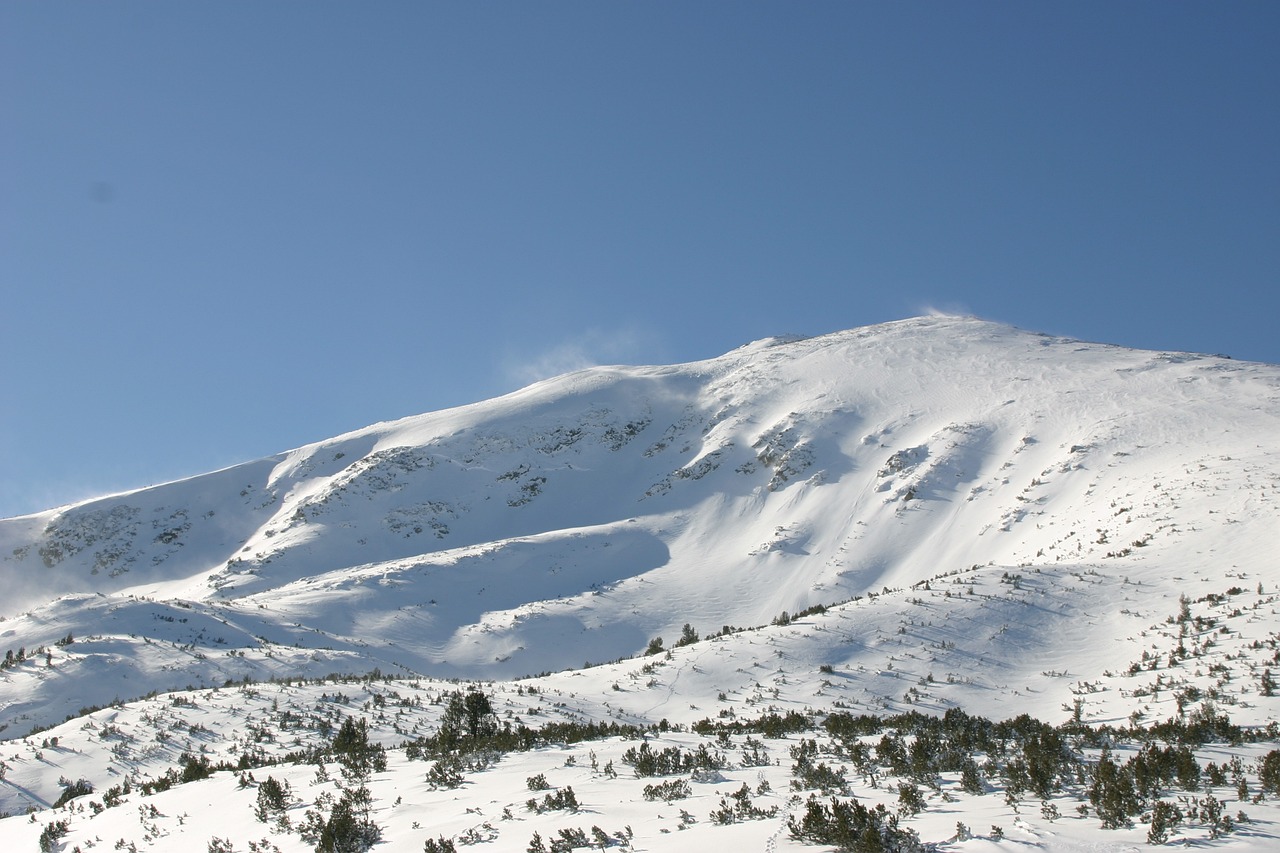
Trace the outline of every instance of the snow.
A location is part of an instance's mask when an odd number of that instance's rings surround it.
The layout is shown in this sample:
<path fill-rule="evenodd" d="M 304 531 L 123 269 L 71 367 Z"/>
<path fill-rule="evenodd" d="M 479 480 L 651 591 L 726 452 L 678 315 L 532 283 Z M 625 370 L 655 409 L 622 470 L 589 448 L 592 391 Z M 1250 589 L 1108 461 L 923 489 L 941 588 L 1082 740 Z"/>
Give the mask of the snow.
<path fill-rule="evenodd" d="M 1194 687 L 1242 726 L 1280 721 L 1280 698 L 1261 695 L 1260 676 L 1276 655 L 1280 476 L 1280 367 L 1194 354 L 1144 352 L 1026 332 L 970 318 L 930 316 L 814 338 L 770 338 L 698 364 L 581 370 L 484 403 L 394 421 L 200 477 L 0 522 L 0 647 L 28 656 L 0 673 L 0 749 L 8 768 L 0 788 L 0 833 L 10 850 L 32 845 L 54 814 L 20 815 L 57 799 L 59 777 L 90 779 L 100 791 L 127 775 L 160 776 L 187 747 L 235 760 L 252 718 L 274 726 L 270 703 L 304 714 L 337 690 L 354 694 L 350 714 L 389 689 L 424 700 L 410 715 L 420 734 L 438 721 L 440 694 L 481 679 L 501 710 L 532 725 L 553 718 L 689 725 L 704 718 L 755 718 L 770 710 L 941 713 L 954 707 L 999 720 L 1027 713 L 1049 722 L 1152 723 L 1178 715 L 1174 688 Z M 588 764 L 618 758 L 631 743 L 607 741 L 509 755 L 455 791 L 426 791 L 422 768 L 393 750 L 391 767 L 373 783 L 385 849 L 421 849 L 426 836 L 476 839 L 496 831 L 490 850 L 525 850 L 532 832 L 598 824 L 610 834 L 631 824 L 636 850 L 800 846 L 783 831 L 783 817 L 718 827 L 706 819 L 721 797 L 765 771 L 780 810 L 788 809 L 789 760 L 765 769 L 726 769 L 724 783 L 698 784 L 688 805 L 645 802 L 637 780 L 605 779 Z M 254 792 L 226 772 L 93 815 L 77 810 L 63 848 L 127 841 L 143 849 L 201 849 L 212 836 L 300 850 L 310 847 L 253 819 Z M 1017 815 L 1000 797 L 962 797 L 903 822 L 947 850 L 1120 850 L 1145 845 L 1146 828 L 1106 831 L 1072 812 L 1052 822 L 1024 804 Z M 573 787 L 590 811 L 580 815 L 525 813 L 525 778 L 539 771 Z M 1254 823 L 1210 844 L 1227 849 L 1270 849 L 1279 837 L 1270 800 L 1248 807 Z M 377 669 L 397 682 L 284 686 L 279 681 Z M 324 788 L 307 765 L 256 771 L 287 778 L 304 801 Z M 672 650 L 687 622 L 705 638 L 727 626 L 742 630 Z M 775 626 L 776 617 L 821 604 L 828 610 Z M 642 657 L 650 638 L 662 636 L 671 654 Z M 1181 596 L 1199 621 L 1182 637 Z M 389 746 L 404 738 L 386 725 L 377 730 Z M 976 837 L 951 841 L 959 819 Z M 1179 642 L 1195 653 L 1169 666 Z M 318 732 L 298 730 L 299 743 L 315 745 Z M 679 806 L 699 821 L 679 829 Z M 688 747 L 696 734 L 663 734 Z"/>

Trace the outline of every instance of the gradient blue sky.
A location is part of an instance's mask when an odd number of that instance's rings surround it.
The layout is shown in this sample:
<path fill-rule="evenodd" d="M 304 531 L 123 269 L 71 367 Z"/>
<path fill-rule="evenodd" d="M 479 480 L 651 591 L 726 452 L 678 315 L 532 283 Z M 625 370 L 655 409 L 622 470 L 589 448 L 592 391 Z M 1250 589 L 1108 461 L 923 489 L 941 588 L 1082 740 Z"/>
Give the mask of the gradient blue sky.
<path fill-rule="evenodd" d="M 383 420 L 478 400 L 587 363 L 663 363 L 709 357 L 773 333 L 819 334 L 945 308 L 1038 330 L 1145 348 L 1204 351 L 1280 363 L 1280 3 L 768 2 L 255 2 L 36 2 L 0 4 L 0 359 L 0 516 L 30 512 L 83 497 L 203 472 Z"/>

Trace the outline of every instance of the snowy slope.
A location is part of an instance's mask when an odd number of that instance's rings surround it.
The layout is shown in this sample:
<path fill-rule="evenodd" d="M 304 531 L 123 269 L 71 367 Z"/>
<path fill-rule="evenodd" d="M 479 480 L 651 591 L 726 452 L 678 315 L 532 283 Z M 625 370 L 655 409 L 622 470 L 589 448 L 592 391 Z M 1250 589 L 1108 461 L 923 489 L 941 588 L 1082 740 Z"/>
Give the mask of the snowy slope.
<path fill-rule="evenodd" d="M 1237 571 L 1250 584 L 1280 585 L 1276 491 L 1280 470 L 1272 438 L 1280 433 L 1280 368 L 1192 354 L 1142 352 L 1039 335 L 969 318 L 931 316 L 809 339 L 759 341 L 711 361 L 659 368 L 596 368 L 549 380 L 496 400 L 384 424 L 225 471 L 0 523 L 0 574 L 6 589 L 0 647 L 52 650 L 51 667 L 41 658 L 7 670 L 0 690 L 0 723 L 20 731 L 58 721 L 77 708 L 145 693 L 285 672 L 371 669 L 474 678 L 507 678 L 635 655 L 656 635 L 674 641 L 686 621 L 702 632 L 767 624 L 774 616 L 977 566 L 1084 570 L 1144 584 L 1142 612 L 1185 591 L 1179 577 Z M 70 632 L 77 643 L 53 646 Z"/>
<path fill-rule="evenodd" d="M 942 713 L 953 707 L 999 720 L 1024 713 L 1052 722 L 1147 723 L 1176 718 L 1206 699 L 1250 727 L 1280 721 L 1280 700 L 1263 687 L 1272 665 L 1280 672 L 1280 531 L 1275 494 L 1280 484 L 1280 367 L 1184 353 L 1152 353 L 1035 334 L 969 318 L 930 316 L 809 339 L 763 340 L 709 361 L 677 366 L 596 368 L 552 379 L 492 401 L 386 423 L 224 471 L 0 522 L 0 649 L 13 653 L 0 671 L 0 812 L 49 807 L 67 779 L 88 778 L 99 791 L 121 780 L 159 777 L 186 751 L 226 760 L 317 746 L 343 714 L 368 715 L 387 746 L 433 729 L 451 678 L 484 679 L 503 720 L 609 720 L 638 725 L 756 718 L 768 712 Z M 702 823 L 686 823 L 594 770 L 555 771 L 588 795 L 609 834 L 635 823 L 634 849 L 705 849 L 707 845 L 786 846 L 787 775 L 776 769 L 733 772 L 693 797 Z M 526 775 L 586 760 L 587 746 L 510 758 L 457 792 L 429 792 L 398 752 L 376 790 L 391 849 L 422 849 L 424 832 L 523 851 L 533 829 L 553 830 L 555 821 L 493 815 L 524 802 Z M 181 851 L 223 834 L 267 851 L 266 827 L 252 820 L 253 793 L 223 775 L 99 813 L 67 811 L 82 850 L 105 841 Z M 1129 849 L 1146 831 L 1102 832 L 1082 817 L 1066 824 L 951 787 L 912 826 L 945 849 Z M 704 815 L 728 790 L 768 778 L 779 792 L 760 796 L 784 810 L 769 821 L 711 830 Z M 1230 842 L 1241 849 L 1270 849 L 1280 815 L 1253 804 L 1254 828 Z M 398 682 L 280 684 L 282 680 L 377 669 Z M 0 820 L 0 837 L 29 848 L 49 821 Z M 305 801 L 325 788 L 303 767 L 283 770 Z M 1010 837 L 955 838 L 958 817 L 978 829 L 1003 823 Z M 208 822 L 204 800 L 236 803 L 242 819 Z M 311 849 L 292 834 L 270 834 L 278 849 Z M 673 649 L 686 623 L 703 639 Z M 1231 754 L 1252 763 L 1266 750 L 1254 745 Z M 626 741 L 591 748 L 619 760 Z M 857 796 L 884 799 L 885 791 L 864 785 Z M 656 636 L 670 653 L 642 654 Z"/>

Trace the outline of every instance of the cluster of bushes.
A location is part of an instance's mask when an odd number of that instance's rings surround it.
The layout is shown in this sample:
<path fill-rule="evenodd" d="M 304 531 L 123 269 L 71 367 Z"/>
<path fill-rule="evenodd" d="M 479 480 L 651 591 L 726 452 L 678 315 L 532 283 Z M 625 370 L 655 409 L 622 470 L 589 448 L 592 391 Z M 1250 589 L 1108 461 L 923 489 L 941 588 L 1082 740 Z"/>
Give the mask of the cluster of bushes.
<path fill-rule="evenodd" d="M 771 712 L 758 718 L 727 721 L 722 720 L 714 721 L 705 718 L 692 724 L 691 731 L 706 736 L 722 732 L 729 734 L 760 734 L 767 738 L 782 738 L 788 735 L 813 730 L 815 723 L 813 717 L 790 709 L 784 715 Z"/>
<path fill-rule="evenodd" d="M 638 747 L 629 748 L 622 757 L 623 763 L 632 766 L 637 777 L 645 777 L 674 775 L 702 770 L 718 770 L 723 768 L 726 762 L 723 754 L 711 752 L 704 743 L 695 750 L 685 751 L 673 746 L 655 752 L 646 741 Z"/>
<path fill-rule="evenodd" d="M 41 853 L 50 853 L 57 849 L 58 840 L 66 835 L 69 831 L 69 820 L 54 820 L 44 827 L 38 839 L 38 843 Z"/>
<path fill-rule="evenodd" d="M 63 791 L 51 808 L 58 808 L 75 798 L 93 793 L 94 788 L 88 781 L 82 778 L 72 782 L 65 777 L 60 777 L 59 784 L 63 787 Z"/>
<path fill-rule="evenodd" d="M 751 793 L 748 785 L 744 782 L 741 788 L 726 797 L 721 797 L 719 805 L 710 815 L 711 823 L 718 825 L 726 825 L 743 821 L 765 819 L 775 817 L 778 811 L 778 806 L 772 806 L 766 809 L 756 806 L 751 800 Z"/>
<path fill-rule="evenodd" d="M 691 796 L 691 789 L 689 783 L 683 779 L 676 779 L 654 784 L 647 784 L 643 790 L 643 795 L 646 800 L 670 802 Z"/>
<path fill-rule="evenodd" d="M 899 826 L 897 818 L 882 805 L 869 808 L 856 801 L 833 798 L 825 803 L 812 794 L 805 805 L 804 813 L 798 817 L 792 814 L 787 821 L 788 831 L 794 839 L 809 843 L 834 846 L 842 850 L 863 853 L 922 853 L 925 849 L 914 831 Z"/>
<path fill-rule="evenodd" d="M 574 849 L 594 847 L 602 851 L 612 846 L 630 847 L 633 834 L 630 826 L 611 835 L 597 826 L 592 826 L 590 834 L 580 828 L 561 828 L 556 836 L 550 838 L 549 846 L 543 839 L 540 833 L 535 832 L 527 848 L 528 853 L 566 853 Z"/>
<path fill-rule="evenodd" d="M 541 747 L 569 744 L 619 737 L 638 737 L 650 729 L 615 722 L 552 722 L 535 729 L 522 724 L 514 727 L 507 723 L 500 724 L 492 709 L 491 700 L 482 691 L 472 690 L 465 694 L 458 692 L 450 694 L 440 728 L 434 735 L 420 737 L 405 744 L 407 758 L 414 760 L 425 760 L 451 754 L 463 754 L 489 751 L 499 753 L 526 751 Z"/>
<path fill-rule="evenodd" d="M 264 823 L 274 821 L 281 830 L 290 829 L 290 822 L 286 812 L 293 800 L 291 788 L 287 781 L 282 783 L 269 776 L 266 780 L 258 785 L 255 818 Z"/>
<path fill-rule="evenodd" d="M 15 655 L 12 649 L 6 651 L 4 659 L 0 661 L 0 671 L 15 667 L 23 663 L 28 660 L 33 660 L 40 657 L 44 657 L 47 664 L 51 664 L 51 657 L 52 653 L 43 646 L 39 646 L 29 658 L 25 647 L 20 647 Z"/>
<path fill-rule="evenodd" d="M 579 810 L 579 803 L 571 786 L 566 786 L 565 788 L 545 795 L 541 803 L 532 797 L 527 801 L 526 806 L 529 811 L 540 814 L 547 811 L 564 810 L 575 812 Z"/>
<path fill-rule="evenodd" d="M 818 790 L 825 794 L 846 793 L 848 787 L 844 769 L 833 769 L 824 762 L 815 762 L 818 752 L 816 740 L 801 739 L 800 743 L 790 749 L 790 754 L 794 761 L 792 772 L 793 777 L 792 786 L 795 790 Z"/>
<path fill-rule="evenodd" d="M 205 756 L 195 756 L 185 752 L 180 758 L 180 768 L 172 768 L 157 778 L 144 780 L 139 783 L 139 787 L 144 795 L 149 795 L 167 790 L 178 784 L 183 784 L 207 778 L 215 771 L 238 769 L 225 761 L 214 764 Z"/>
<path fill-rule="evenodd" d="M 384 747 L 369 741 L 367 721 L 362 718 L 358 720 L 348 717 L 329 745 L 328 755 L 339 763 L 342 779 L 338 787 L 339 795 L 326 816 L 324 809 L 328 802 L 317 802 L 316 808 L 307 810 L 298 834 L 306 841 L 315 845 L 317 853 L 337 852 L 358 853 L 368 849 L 381 839 L 381 830 L 371 818 L 373 798 L 368 786 L 372 773 L 384 771 L 387 765 Z"/>

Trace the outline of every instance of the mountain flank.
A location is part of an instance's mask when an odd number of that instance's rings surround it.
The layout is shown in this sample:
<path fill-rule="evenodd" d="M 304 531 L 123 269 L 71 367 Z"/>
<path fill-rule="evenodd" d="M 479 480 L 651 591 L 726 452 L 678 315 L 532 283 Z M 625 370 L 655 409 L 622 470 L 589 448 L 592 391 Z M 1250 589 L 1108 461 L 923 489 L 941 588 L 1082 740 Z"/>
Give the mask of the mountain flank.
<path fill-rule="evenodd" d="M 1137 727 L 1222 714 L 1256 734 L 1278 722 L 1272 667 L 1278 671 L 1280 367 L 1199 354 L 1140 351 L 1023 331 L 970 317 L 923 317 L 811 338 L 768 338 L 711 360 L 672 366 L 593 368 L 551 379 L 497 399 L 381 424 L 217 472 L 0 522 L 0 736 L 15 745 L 4 808 L 51 805 L 58 790 L 34 754 L 57 755 L 58 777 L 108 773 L 101 750 L 73 733 L 92 727 L 126 777 L 156 776 L 178 759 L 176 746 L 146 729 L 164 708 L 177 708 L 187 730 L 212 713 L 188 748 L 227 761 L 247 752 L 274 761 L 326 735 L 308 724 L 293 740 L 246 740 L 232 708 L 271 716 L 356 690 L 366 704 L 394 689 L 404 711 L 375 719 L 371 733 L 390 748 L 433 728 L 460 684 L 485 696 L 501 720 L 595 722 L 668 731 L 765 715 L 982 715 L 995 721 L 1026 714 L 1053 725 Z M 52 736 L 81 745 L 65 755 L 45 745 Z M 339 691 L 326 676 L 356 679 Z"/>

